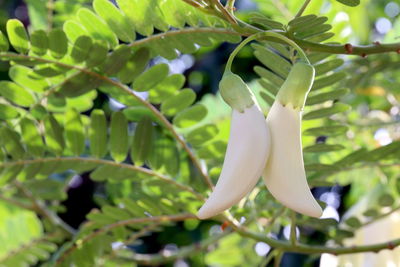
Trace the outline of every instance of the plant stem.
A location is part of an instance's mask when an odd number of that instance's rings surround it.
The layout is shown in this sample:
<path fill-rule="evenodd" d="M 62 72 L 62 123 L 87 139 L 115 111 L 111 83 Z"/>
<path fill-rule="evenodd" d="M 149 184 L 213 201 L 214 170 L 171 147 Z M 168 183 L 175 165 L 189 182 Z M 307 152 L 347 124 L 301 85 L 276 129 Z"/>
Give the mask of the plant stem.
<path fill-rule="evenodd" d="M 300 17 L 303 13 L 308 5 L 311 1 L 312 0 L 305 0 L 305 1 L 295 16 L 295 18 Z"/>
<path fill-rule="evenodd" d="M 275 256 L 277 251 L 275 250 L 274 250 L 267 255 L 269 256 L 267 256 L 260 262 L 259 267 L 266 267 L 271 261 L 272 260 L 273 260 Z"/>
<path fill-rule="evenodd" d="M 231 14 L 233 14 L 235 7 L 234 8 L 235 0 L 228 0 L 225 6 L 226 10 Z"/>
<path fill-rule="evenodd" d="M 220 2 L 219 0 L 211 0 L 211 2 L 216 9 L 217 11 L 221 12 L 228 22 L 229 21 L 231 24 L 236 25 L 237 25 L 237 22 L 235 17 L 230 13 L 225 8 Z"/>
<path fill-rule="evenodd" d="M 167 222 L 182 221 L 188 219 L 196 219 L 196 215 L 185 213 L 183 214 L 169 215 L 159 216 L 140 218 L 135 218 L 117 222 L 105 226 L 84 237 L 83 239 L 79 240 L 79 245 L 75 242 L 67 249 L 60 256 L 56 261 L 57 265 L 64 261 L 66 258 L 82 244 L 87 242 L 97 236 L 101 234 L 106 233 L 117 227 L 124 226 L 132 224 L 139 224 L 149 222 L 160 222 L 158 223 Z"/>
<path fill-rule="evenodd" d="M 97 159 L 85 157 L 66 157 L 68 158 L 56 157 L 52 158 L 46 157 L 48 158 L 38 158 L 30 160 L 22 160 L 11 162 L 0 163 L 0 167 L 9 167 L 18 165 L 22 166 L 37 163 L 43 163 L 43 164 L 51 162 L 78 162 L 95 163 L 101 165 L 115 166 L 123 169 L 127 169 L 145 174 L 147 175 L 156 177 L 161 180 L 167 183 L 171 184 L 184 191 L 191 192 L 198 200 L 204 201 L 204 197 L 190 187 L 179 183 L 172 179 L 149 169 L 144 168 L 128 164 L 122 163 L 117 163 L 113 161 L 101 159 Z M 33 201 L 31 194 L 27 191 L 25 193 L 29 199 Z M 33 207 L 37 210 L 38 205 Z"/>
<path fill-rule="evenodd" d="M 76 230 L 63 221 L 63 220 L 54 213 L 46 208 L 43 204 L 36 199 L 31 192 L 20 183 L 16 181 L 14 181 L 14 185 L 29 199 L 30 199 L 36 211 L 40 214 L 44 216 L 49 219 L 49 221 L 55 225 L 60 227 L 65 230 L 68 234 L 74 235 L 76 234 Z"/>
<path fill-rule="evenodd" d="M 231 67 L 234 59 L 241 49 L 250 42 L 257 39 L 266 38 L 272 38 L 277 39 L 287 44 L 288 44 L 298 51 L 299 54 L 306 63 L 310 64 L 310 63 L 306 55 L 302 49 L 294 42 L 285 36 L 279 33 L 272 31 L 264 31 L 252 35 L 240 43 L 230 55 L 226 64 L 225 71 L 226 72 L 231 71 Z"/>
<path fill-rule="evenodd" d="M 290 234 L 290 241 L 293 247 L 296 246 L 297 241 L 296 230 L 296 213 L 293 211 L 291 211 L 291 217 Z"/>
<path fill-rule="evenodd" d="M 275 257 L 274 263 L 274 267 L 279 267 L 283 256 L 283 251 L 278 250 L 278 251 Z"/>
<path fill-rule="evenodd" d="M 258 241 L 264 242 L 275 248 L 283 251 L 292 252 L 302 253 L 307 254 L 316 254 L 327 253 L 335 255 L 348 254 L 360 253 L 365 252 L 378 252 L 385 249 L 392 249 L 396 247 L 400 246 L 400 238 L 396 239 L 386 242 L 368 245 L 341 247 L 312 246 L 304 244 L 297 243 L 295 247 L 290 244 L 290 242 L 286 242 L 267 237 L 264 233 L 257 233 L 250 230 L 242 226 L 232 225 L 236 232 L 241 235 Z"/>
<path fill-rule="evenodd" d="M 189 246 L 183 247 L 178 250 L 173 252 L 169 255 L 164 255 L 163 253 L 153 254 L 135 254 L 131 257 L 127 258 L 132 262 L 133 261 L 141 265 L 152 265 L 152 266 L 166 263 L 174 261 L 178 259 L 186 258 L 206 249 L 210 246 L 231 233 L 231 231 L 225 230 L 223 233 L 216 235 L 202 241 L 203 242 L 193 244 Z"/>

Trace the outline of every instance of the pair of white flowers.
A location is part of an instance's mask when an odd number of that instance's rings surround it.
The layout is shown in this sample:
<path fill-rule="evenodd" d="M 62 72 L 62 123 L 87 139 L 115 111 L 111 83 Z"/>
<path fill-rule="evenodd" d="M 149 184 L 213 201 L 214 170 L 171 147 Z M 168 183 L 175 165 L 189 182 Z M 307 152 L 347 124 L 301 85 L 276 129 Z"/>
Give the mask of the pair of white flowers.
<path fill-rule="evenodd" d="M 235 205 L 253 189 L 262 175 L 266 187 L 277 200 L 294 211 L 313 217 L 321 217 L 322 209 L 314 198 L 307 183 L 303 160 L 301 140 L 301 113 L 305 100 L 314 80 L 314 69 L 311 65 L 304 63 L 295 63 L 288 77 L 282 86 L 270 110 L 266 120 L 251 91 L 239 76 L 227 71 L 220 83 L 220 91 L 224 100 L 233 108 L 229 140 L 221 173 L 215 188 L 211 195 L 198 212 L 198 218 L 205 219 L 214 216 Z"/>

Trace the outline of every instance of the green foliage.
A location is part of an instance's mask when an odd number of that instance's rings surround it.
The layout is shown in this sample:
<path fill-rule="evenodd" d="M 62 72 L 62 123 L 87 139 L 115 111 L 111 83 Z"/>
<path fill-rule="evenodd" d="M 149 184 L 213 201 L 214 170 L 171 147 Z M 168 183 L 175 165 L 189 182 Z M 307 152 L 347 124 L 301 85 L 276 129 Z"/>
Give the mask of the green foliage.
<path fill-rule="evenodd" d="M 208 237 L 210 224 L 200 222 L 193 216 L 207 196 L 206 182 L 210 176 L 213 183 L 220 173 L 228 140 L 230 110 L 222 101 L 220 95 L 201 95 L 184 73 L 177 73 L 171 62 L 185 54 L 193 54 L 196 59 L 216 50 L 218 44 L 240 42 L 241 38 L 262 30 L 274 30 L 297 42 L 305 51 L 316 72 L 315 81 L 307 99 L 302 124 L 305 166 L 310 186 L 352 185 L 350 198 L 344 204 L 350 212 L 354 206 L 359 212 L 346 214 L 339 224 L 333 219 L 314 219 L 303 216 L 295 217 L 301 236 L 299 242 L 309 242 L 307 233 L 311 229 L 324 238 L 310 243 L 329 241 L 339 245 L 355 231 L 395 211 L 399 203 L 400 181 L 395 170 L 398 164 L 400 142 L 396 140 L 379 146 L 363 128 L 373 114 L 368 110 L 378 110 L 386 115 L 377 122 L 377 127 L 388 125 L 398 97 L 398 58 L 389 55 L 359 59 L 335 56 L 340 47 L 332 45 L 341 35 L 331 13 L 321 17 L 318 13 L 322 3 L 313 3 L 309 5 L 310 14 L 294 17 L 289 14 L 301 7 L 301 1 L 282 1 L 280 8 L 276 6 L 277 1 L 259 1 L 261 13 L 243 14 L 243 21 L 231 24 L 222 10 L 211 1 L 153 0 L 117 0 L 115 4 L 107 0 L 59 0 L 48 6 L 46 1 L 27 1 L 31 25 L 27 30 L 17 18 L 8 20 L 4 33 L 0 31 L 0 60 L 7 63 L 8 77 L 0 82 L 0 266 L 34 266 L 42 263 L 46 266 L 110 266 L 140 264 L 161 265 L 184 257 L 196 266 L 207 265 L 235 266 L 257 265 L 263 260 L 254 253 L 257 238 L 245 231 L 258 231 L 264 238 L 267 233 L 279 233 L 282 226 L 288 225 L 293 217 L 261 187 L 257 187 L 248 197 L 230 210 L 231 218 L 246 218 L 246 229 L 231 234 L 229 228 L 220 238 Z M 253 53 L 242 53 L 241 60 L 256 58 L 259 62 L 253 68 L 257 83 L 248 82 L 266 114 L 294 63 L 301 60 L 298 53 L 275 38 L 257 40 L 248 47 Z M 78 176 L 90 177 L 96 184 L 94 199 L 98 208 L 88 212 L 85 223 L 75 230 L 64 223 L 57 214 L 65 211 L 62 201 L 68 199 L 67 190 Z M 185 221 L 183 232 L 202 240 L 190 246 L 191 238 L 176 254 L 161 253 L 144 257 L 133 252 L 132 247 L 140 244 L 140 237 L 149 233 L 163 235 L 179 221 Z M 370 191 L 370 187 L 378 188 L 368 197 L 369 205 L 358 208 L 360 196 Z M 347 6 L 363 5 L 358 1 L 337 1 Z M 248 80 L 253 79 L 253 72 L 245 65 Z M 221 224 L 229 217 L 215 218 Z M 385 97 L 380 95 L 379 86 L 383 88 Z M 213 70 L 224 68 L 216 65 Z"/>

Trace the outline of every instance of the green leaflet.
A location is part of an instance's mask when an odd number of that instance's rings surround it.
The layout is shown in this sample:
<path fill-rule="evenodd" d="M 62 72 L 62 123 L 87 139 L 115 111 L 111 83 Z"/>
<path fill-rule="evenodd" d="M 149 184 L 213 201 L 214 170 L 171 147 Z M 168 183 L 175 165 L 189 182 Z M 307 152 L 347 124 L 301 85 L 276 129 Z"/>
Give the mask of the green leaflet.
<path fill-rule="evenodd" d="M 140 48 L 136 51 L 135 51 L 123 68 L 117 73 L 117 76 L 121 82 L 126 84 L 130 83 L 136 79 L 136 77 L 140 75 L 145 69 L 150 59 L 150 53 L 149 49 L 145 48 Z"/>
<path fill-rule="evenodd" d="M 61 155 L 64 149 L 65 145 L 65 143 L 63 135 L 64 130 L 57 121 L 51 114 L 49 114 L 43 119 L 45 128 L 45 138 L 46 146 L 50 151 L 54 153 L 58 156 Z"/>
<path fill-rule="evenodd" d="M 66 112 L 65 117 L 65 135 L 66 143 L 67 147 L 71 150 L 72 154 L 76 156 L 80 156 L 84 152 L 85 146 L 85 137 L 84 130 L 80 114 L 77 110 L 71 109 Z"/>
<path fill-rule="evenodd" d="M 0 103 L 0 119 L 2 120 L 6 120 L 15 118 L 19 116 L 19 113 L 16 108 L 10 105 L 6 104 L 4 104 Z"/>
<path fill-rule="evenodd" d="M 114 165 L 105 164 L 100 166 L 95 170 L 90 175 L 93 180 L 98 181 L 104 181 L 108 180 L 119 181 L 128 179 L 132 181 L 135 181 L 146 178 L 149 178 L 149 175 L 143 173 L 131 168 L 122 167 L 122 166 L 114 164 Z"/>
<path fill-rule="evenodd" d="M 7 38 L 1 30 L 0 33 L 0 52 L 5 52 L 9 50 L 9 43 Z"/>
<path fill-rule="evenodd" d="M 301 28 L 308 25 L 306 24 L 316 19 L 317 17 L 316 15 L 310 14 L 312 15 L 307 15 L 299 17 L 297 17 L 290 21 L 288 24 L 291 28 L 293 30 L 298 29 L 296 28 Z"/>
<path fill-rule="evenodd" d="M 35 105 L 30 108 L 30 112 L 33 117 L 38 120 L 42 120 L 47 114 L 47 111 L 42 105 L 38 104 L 36 105 Z"/>
<path fill-rule="evenodd" d="M 50 78 L 63 74 L 70 70 L 69 68 L 64 67 L 57 64 L 49 63 L 45 64 L 41 64 L 35 67 L 34 69 L 34 73 L 41 76 L 45 77 Z"/>
<path fill-rule="evenodd" d="M 337 145 L 323 144 L 316 144 L 314 145 L 308 146 L 303 148 L 303 152 L 308 153 L 314 153 L 329 152 L 341 150 L 345 148 L 344 146 L 336 144 Z"/>
<path fill-rule="evenodd" d="M 18 175 L 23 169 L 23 165 L 19 164 L 15 165 L 13 165 L 9 167 L 5 167 L 3 171 L 1 172 L 0 177 L 0 185 L 2 186 L 6 184 L 9 181 L 16 178 Z M 16 159 L 18 158 L 14 158 L 12 159 Z"/>
<path fill-rule="evenodd" d="M 287 60 L 277 54 L 273 52 L 269 49 L 263 46 L 252 45 L 255 50 L 254 54 L 257 59 L 269 69 L 274 73 L 276 73 L 279 77 L 284 78 L 288 75 L 292 66 L 291 65 Z"/>
<path fill-rule="evenodd" d="M 196 95 L 193 90 L 187 88 L 182 90 L 178 92 L 178 94 L 171 96 L 161 103 L 161 112 L 167 116 L 173 116 L 184 109 L 192 105 L 196 99 Z"/>
<path fill-rule="evenodd" d="M 162 1 L 160 4 L 160 8 L 162 9 L 165 20 L 168 24 L 176 28 L 183 28 L 186 20 L 184 14 L 180 11 L 185 9 L 182 8 L 183 2 L 174 0 L 165 0 L 167 1 Z"/>
<path fill-rule="evenodd" d="M 20 141 L 20 137 L 18 133 L 12 130 L 7 127 L 3 126 L 0 130 L 0 134 L 1 138 L 0 143 L 5 149 L 10 156 L 15 160 L 21 159 L 23 158 L 25 154 L 25 150 L 22 145 Z"/>
<path fill-rule="evenodd" d="M 381 160 L 385 158 L 389 158 L 393 156 L 400 151 L 400 141 L 395 141 L 387 145 L 379 147 L 364 154 L 364 158 L 362 159 L 365 161 L 371 162 Z"/>
<path fill-rule="evenodd" d="M 123 112 L 124 114 L 129 121 L 139 122 L 143 117 L 149 117 L 153 120 L 152 121 L 162 124 L 158 117 L 155 116 L 153 112 L 150 111 L 147 107 L 141 106 L 135 106 L 124 109 Z"/>
<path fill-rule="evenodd" d="M 77 12 L 77 16 L 82 25 L 87 31 L 89 34 L 89 36 L 97 40 L 105 42 L 108 44 L 108 47 L 114 47 L 118 45 L 118 40 L 116 36 L 113 31 L 109 28 L 107 24 L 95 14 L 87 8 L 82 8 Z"/>
<path fill-rule="evenodd" d="M 270 19 L 264 16 L 263 14 L 259 13 L 252 13 L 250 19 L 250 23 L 257 24 L 262 26 L 267 29 L 275 29 L 282 30 L 284 29 L 284 25 L 281 23 Z"/>
<path fill-rule="evenodd" d="M 96 88 L 100 86 L 103 82 L 103 81 L 94 76 L 88 74 L 84 72 L 80 72 L 78 73 L 73 75 L 69 78 L 65 80 L 63 84 L 60 87 L 58 93 L 66 97 L 77 97 L 83 95 Z"/>
<path fill-rule="evenodd" d="M 280 88 L 284 82 L 284 79 L 283 79 L 277 75 L 268 70 L 264 68 L 259 66 L 255 66 L 254 69 L 255 72 L 262 78 L 266 81 L 270 83 L 275 87 Z"/>
<path fill-rule="evenodd" d="M 302 134 L 306 136 L 319 136 L 323 135 L 326 136 L 334 136 L 341 135 L 347 132 L 348 128 L 347 126 L 341 125 L 329 125 L 331 126 L 326 126 L 311 128 L 305 130 Z"/>
<path fill-rule="evenodd" d="M 45 91 L 50 87 L 49 82 L 38 75 L 30 68 L 20 65 L 13 65 L 9 70 L 9 75 L 12 80 L 17 84 L 29 90 L 30 91 L 34 91 L 36 92 L 41 93 Z"/>
<path fill-rule="evenodd" d="M 121 41 L 127 42 L 131 42 L 135 41 L 136 37 L 134 26 L 124 14 L 114 5 L 110 1 L 106 0 L 94 0 L 93 5 L 94 9 L 98 15 L 104 19 L 110 28 L 117 36 Z"/>
<path fill-rule="evenodd" d="M 204 144 L 206 142 L 210 141 L 217 135 L 219 131 L 217 126 L 213 124 L 208 124 L 201 126 L 188 133 L 186 137 L 186 140 L 194 146 L 200 146 Z"/>
<path fill-rule="evenodd" d="M 138 77 L 136 79 L 133 83 L 132 86 L 135 91 L 143 92 L 151 89 L 167 77 L 169 70 L 169 68 L 167 64 L 158 64 L 156 65 L 155 65 L 150 68 L 145 72 Z"/>
<path fill-rule="evenodd" d="M 161 131 L 155 131 L 155 137 L 151 154 L 148 160 L 151 167 L 153 169 L 162 171 L 163 170 L 172 176 L 176 176 L 179 171 L 179 152 L 174 141 L 170 138 L 163 135 Z"/>
<path fill-rule="evenodd" d="M 135 29 L 142 35 L 147 36 L 151 35 L 153 32 L 153 25 L 151 19 L 153 13 L 157 8 L 157 3 L 153 0 L 146 1 L 136 0 L 116 0 L 119 7 L 129 20 L 133 24 Z"/>
<path fill-rule="evenodd" d="M 76 63 L 80 63 L 86 60 L 89 55 L 92 51 L 91 52 L 92 46 L 92 40 L 90 37 L 82 35 L 77 38 L 74 43 L 72 49 L 71 53 L 71 57 Z"/>
<path fill-rule="evenodd" d="M 67 37 L 63 30 L 61 29 L 54 29 L 49 32 L 49 38 L 48 36 L 49 44 L 49 49 L 51 54 L 55 59 L 59 59 L 63 58 L 66 54 L 68 50 L 68 42 Z"/>
<path fill-rule="evenodd" d="M 35 157 L 42 157 L 44 152 L 44 145 L 41 134 L 40 134 L 35 122 L 27 118 L 23 118 L 20 122 L 22 139 L 26 145 L 28 153 L 29 153 Z"/>
<path fill-rule="evenodd" d="M 341 59 L 332 59 L 334 60 L 329 60 L 325 62 L 321 63 L 318 64 L 314 66 L 316 72 L 316 76 L 318 76 L 334 70 L 342 65 L 343 65 L 344 61 Z"/>
<path fill-rule="evenodd" d="M 163 102 L 163 101 L 169 97 L 174 95 L 179 89 L 181 89 L 185 82 L 185 76 L 181 74 L 173 74 L 169 76 L 168 76 L 162 81 L 153 87 L 149 92 L 149 98 L 150 102 L 158 104 Z"/>
<path fill-rule="evenodd" d="M 153 141 L 154 137 L 153 128 L 153 123 L 149 116 L 144 116 L 137 124 L 134 135 L 131 150 L 131 157 L 135 164 L 140 166 L 144 164 L 147 160 L 149 156 L 152 149 Z"/>
<path fill-rule="evenodd" d="M 107 47 L 102 44 L 98 42 L 94 42 L 92 46 L 88 57 L 86 61 L 87 68 L 88 67 L 94 67 L 99 65 L 104 62 L 107 57 L 108 49 Z"/>
<path fill-rule="evenodd" d="M 128 123 L 122 111 L 120 111 L 113 113 L 111 118 L 110 133 L 110 150 L 112 158 L 116 161 L 120 162 L 124 161 L 128 153 L 129 146 L 128 145 Z"/>
<path fill-rule="evenodd" d="M 91 121 L 89 133 L 90 146 L 90 150 L 92 155 L 97 158 L 101 158 L 105 156 L 107 152 L 107 121 L 105 115 L 103 111 L 98 109 L 94 109 L 91 114 Z"/>
<path fill-rule="evenodd" d="M 46 54 L 49 47 L 49 39 L 47 36 L 46 32 L 42 30 L 36 30 L 38 31 L 34 31 L 31 35 L 31 46 L 32 52 L 39 56 L 42 56 Z"/>
<path fill-rule="evenodd" d="M 112 53 L 108 55 L 104 63 L 101 67 L 101 71 L 102 71 L 107 75 L 112 75 L 118 73 L 125 65 L 129 60 L 131 56 L 131 48 L 125 45 L 121 45 L 116 48 Z"/>
<path fill-rule="evenodd" d="M 342 103 L 336 103 L 335 105 L 329 108 L 323 108 L 313 111 L 307 113 L 303 116 L 303 120 L 308 120 L 317 119 L 330 116 L 334 114 L 346 111 L 350 109 L 350 106 Z"/>
<path fill-rule="evenodd" d="M 6 99 L 11 102 L 17 105 L 24 107 L 29 107 L 29 106 L 34 104 L 35 100 L 33 96 L 29 91 L 18 85 L 12 82 L 6 81 L 0 81 L 0 95 L 1 95 Z"/>
<path fill-rule="evenodd" d="M 332 74 L 315 80 L 315 81 L 311 90 L 314 91 L 325 87 L 333 84 L 344 79 L 345 79 L 346 75 L 344 72 L 338 72 Z"/>
<path fill-rule="evenodd" d="M 7 21 L 6 27 L 9 40 L 11 44 L 17 52 L 24 54 L 28 53 L 28 52 L 30 48 L 30 44 L 28 34 L 22 22 L 16 19 L 11 19 Z"/>
<path fill-rule="evenodd" d="M 70 42 L 75 43 L 80 36 L 89 36 L 90 34 L 81 24 L 74 21 L 68 20 L 63 25 L 63 29 L 65 33 L 70 41 Z"/>
<path fill-rule="evenodd" d="M 359 5 L 360 4 L 360 0 L 336 0 L 336 1 L 348 6 L 354 7 Z"/>
<path fill-rule="evenodd" d="M 342 88 L 344 89 L 337 89 L 332 91 L 313 95 L 308 97 L 306 101 L 306 105 L 312 105 L 317 104 L 330 100 L 334 100 L 338 99 L 342 97 L 350 92 L 350 90 L 346 88 Z"/>
<path fill-rule="evenodd" d="M 381 195 L 378 199 L 378 204 L 381 206 L 385 207 L 389 207 L 393 205 L 395 201 L 394 197 L 391 195 L 387 193 L 385 193 Z"/>
<path fill-rule="evenodd" d="M 179 112 L 173 120 L 173 124 L 178 127 L 180 128 L 184 128 L 192 126 L 196 124 L 203 119 L 204 119 L 208 112 L 207 108 L 200 104 L 198 104 Z"/>
<path fill-rule="evenodd" d="M 25 164 L 23 169 L 19 172 L 18 177 L 17 177 L 19 181 L 25 181 L 31 179 L 36 178 L 36 175 L 39 173 L 42 166 L 42 163 L 40 162 L 34 162 L 36 163 L 26 164 Z"/>
<path fill-rule="evenodd" d="M 339 160 L 335 162 L 335 165 L 347 166 L 363 160 L 367 157 L 368 153 L 368 152 L 365 148 L 361 148 L 361 149 L 356 150 L 345 156 Z"/>

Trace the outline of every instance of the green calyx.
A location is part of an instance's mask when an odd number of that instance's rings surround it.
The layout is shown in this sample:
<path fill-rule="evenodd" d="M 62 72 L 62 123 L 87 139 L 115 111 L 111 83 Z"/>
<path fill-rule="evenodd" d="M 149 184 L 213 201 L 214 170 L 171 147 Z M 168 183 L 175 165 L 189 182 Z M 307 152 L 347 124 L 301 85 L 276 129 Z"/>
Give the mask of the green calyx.
<path fill-rule="evenodd" d="M 314 81 L 315 71 L 313 66 L 309 64 L 301 62 L 297 62 L 292 68 L 287 78 L 280 89 L 275 99 L 285 106 L 291 104 L 294 109 L 298 109 L 300 110 L 304 107 L 305 101 Z"/>
<path fill-rule="evenodd" d="M 222 97 L 226 103 L 234 109 L 242 113 L 244 112 L 245 108 L 249 108 L 255 104 L 254 96 L 253 94 L 245 82 L 237 75 L 229 71 L 225 71 L 225 72 L 219 84 L 219 89 Z"/>

